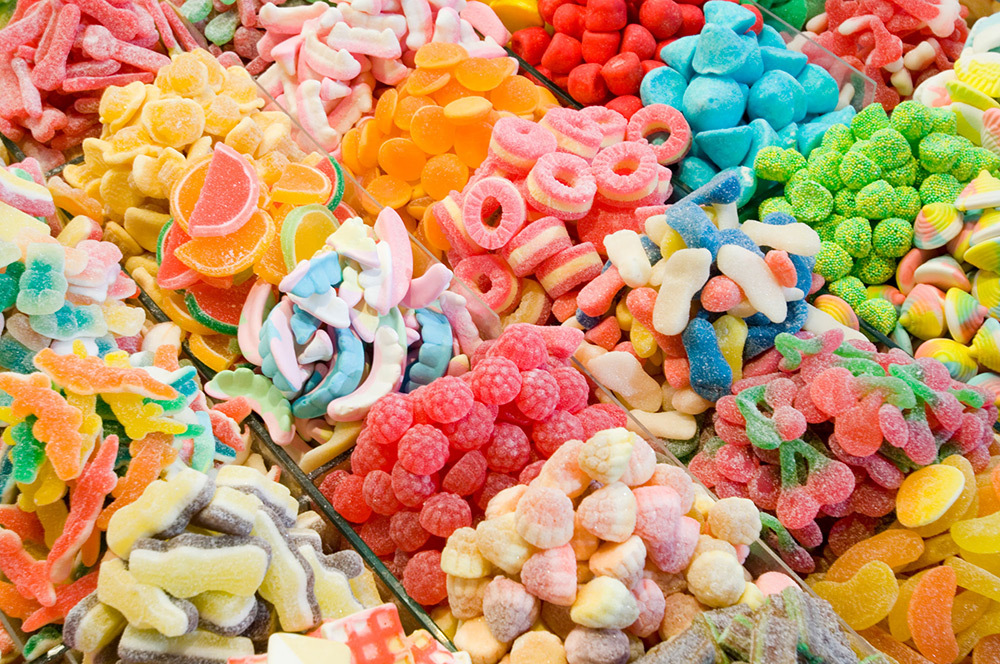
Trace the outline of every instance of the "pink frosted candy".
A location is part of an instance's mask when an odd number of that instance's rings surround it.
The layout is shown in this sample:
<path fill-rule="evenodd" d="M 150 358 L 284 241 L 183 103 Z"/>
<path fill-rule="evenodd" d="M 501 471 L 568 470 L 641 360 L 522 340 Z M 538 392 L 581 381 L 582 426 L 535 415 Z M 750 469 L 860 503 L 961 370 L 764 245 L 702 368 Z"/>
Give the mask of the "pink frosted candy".
<path fill-rule="evenodd" d="M 526 217 L 525 201 L 512 182 L 499 177 L 488 177 L 480 180 L 464 191 L 465 197 L 463 208 L 463 222 L 467 232 L 472 240 L 485 249 L 494 250 L 503 247 L 524 225 Z M 497 205 L 501 213 L 499 220 L 495 225 L 487 225 L 484 220 L 494 212 Z"/>
<path fill-rule="evenodd" d="M 589 106 L 578 111 L 581 115 L 594 121 L 601 130 L 602 138 L 601 147 L 606 147 L 623 142 L 626 134 L 628 122 L 620 113 L 604 106 Z"/>
<path fill-rule="evenodd" d="M 790 441 L 801 437 L 805 432 L 807 428 L 807 421 L 803 413 L 791 406 L 784 405 L 775 409 L 772 417 L 778 433 L 784 441 Z"/>
<path fill-rule="evenodd" d="M 621 478 L 622 482 L 631 487 L 638 486 L 644 484 L 652 478 L 656 467 L 656 460 L 655 453 L 648 443 L 637 436 L 633 442 L 633 449 L 625 473 Z"/>
<path fill-rule="evenodd" d="M 528 488 L 518 502 L 515 513 L 517 533 L 527 542 L 540 548 L 546 549 L 566 545 L 572 539 L 574 518 L 573 505 L 568 497 L 556 489 L 539 486 L 533 486 Z"/>
<path fill-rule="evenodd" d="M 785 574 L 780 572 L 765 572 L 755 581 L 755 585 L 759 588 L 764 595 L 770 595 L 777 594 L 786 588 L 796 586 L 795 582 Z"/>
<path fill-rule="evenodd" d="M 673 534 L 655 542 L 647 542 L 647 554 L 656 567 L 664 572 L 673 573 L 679 573 L 687 567 L 698 541 L 700 530 L 700 524 L 695 520 L 689 517 L 681 517 Z"/>
<path fill-rule="evenodd" d="M 718 275 L 708 280 L 702 290 L 700 300 L 704 309 L 711 312 L 724 312 L 738 305 L 744 296 L 742 290 L 738 284 L 728 277 L 723 275 Z"/>
<path fill-rule="evenodd" d="M 524 564 L 521 570 L 521 580 L 528 592 L 543 601 L 562 606 L 570 606 L 576 600 L 577 584 L 577 563 L 573 548 L 569 544 L 534 553 Z"/>
<path fill-rule="evenodd" d="M 579 467 L 578 459 L 583 443 L 578 440 L 569 440 L 559 447 L 546 462 L 535 483 L 537 486 L 550 487 L 571 498 L 579 496 L 587 489 L 591 481 L 590 476 Z"/>
<path fill-rule="evenodd" d="M 552 133 L 535 123 L 518 117 L 508 116 L 499 119 L 494 126 L 487 154 L 496 160 L 503 170 L 515 175 L 526 175 L 542 155 L 555 151 L 557 146 L 555 138 Z"/>
<path fill-rule="evenodd" d="M 676 528 L 681 516 L 681 500 L 676 491 L 668 486 L 647 486 L 636 488 L 633 492 L 636 503 L 636 518 L 635 533 L 648 542 L 657 542 L 665 540 Z"/>
<path fill-rule="evenodd" d="M 632 588 L 632 593 L 636 600 L 640 610 L 639 618 L 627 628 L 628 632 L 641 638 L 649 636 L 657 630 L 664 616 L 666 603 L 664 595 L 662 591 L 653 580 L 647 578 L 640 581 Z"/>
<path fill-rule="evenodd" d="M 791 406 L 798 391 L 798 388 L 794 382 L 787 378 L 779 378 L 768 382 L 765 391 L 765 401 L 773 410 L 781 406 Z"/>
<path fill-rule="evenodd" d="M 672 488 L 680 499 L 680 511 L 683 515 L 690 511 L 694 500 L 694 485 L 689 475 L 682 469 L 676 466 L 661 463 L 656 465 L 653 475 L 645 485 L 650 486 L 664 486 Z"/>
<path fill-rule="evenodd" d="M 582 500 L 578 509 L 581 525 L 590 533 L 603 540 L 613 542 L 623 542 L 631 536 L 636 527 L 637 517 L 637 501 L 631 490 L 621 482 L 614 482 L 594 492 Z"/>
<path fill-rule="evenodd" d="M 591 570 L 596 576 L 607 576 L 620 580 L 626 587 L 631 587 L 641 578 L 646 558 L 646 549 L 641 537 L 634 535 L 621 543 L 606 543 L 600 546 L 596 552 L 592 554 L 588 563 Z"/>
<path fill-rule="evenodd" d="M 830 416 L 836 416 L 854 406 L 858 396 L 854 386 L 856 381 L 850 371 L 842 367 L 833 367 L 826 370 L 814 377 L 809 387 L 809 394 L 816 407 L 821 411 Z"/>
<path fill-rule="evenodd" d="M 603 140 L 603 133 L 597 123 L 592 119 L 584 114 L 572 109 L 553 108 L 540 120 L 539 125 L 547 129 L 555 136 L 559 151 L 582 157 L 589 160 L 594 158 Z"/>
<path fill-rule="evenodd" d="M 623 631 L 615 629 L 592 629 L 584 627 L 575 627 L 565 639 L 566 657 L 568 664 L 625 664 L 629 661 L 630 651 L 629 639 Z"/>
<path fill-rule="evenodd" d="M 483 598 L 483 613 L 492 634 L 498 641 L 509 642 L 528 630 L 539 616 L 540 606 L 539 600 L 527 592 L 524 585 L 503 577 L 496 577 L 487 585 Z"/>

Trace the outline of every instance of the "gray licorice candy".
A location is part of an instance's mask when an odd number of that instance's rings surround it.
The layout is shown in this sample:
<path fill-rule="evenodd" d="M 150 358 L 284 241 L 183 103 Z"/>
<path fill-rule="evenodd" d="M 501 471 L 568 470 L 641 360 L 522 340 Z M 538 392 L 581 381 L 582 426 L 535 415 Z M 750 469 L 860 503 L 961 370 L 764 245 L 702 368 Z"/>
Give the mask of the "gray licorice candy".
<path fill-rule="evenodd" d="M 119 642 L 118 654 L 124 664 L 225 664 L 229 658 L 254 655 L 253 643 L 245 637 L 225 637 L 202 630 L 198 630 L 182 636 L 170 638 L 164 636 L 155 630 L 142 630 L 127 626 Z"/>
<path fill-rule="evenodd" d="M 208 591 L 191 598 L 191 601 L 199 612 L 199 629 L 204 630 L 225 636 L 239 636 L 254 622 L 257 612 L 258 602 L 255 596 L 245 596 L 235 595 L 222 591 Z"/>
<path fill-rule="evenodd" d="M 651 649 L 641 658 L 637 660 L 638 664 L 714 664 L 724 662 L 717 647 L 706 622 L 697 618 L 690 627 L 672 640 L 658 644 Z"/>
<path fill-rule="evenodd" d="M 722 633 L 718 641 L 725 651 L 735 657 L 744 660 L 749 658 L 752 634 L 754 626 L 752 618 L 748 615 L 735 615 Z"/>
<path fill-rule="evenodd" d="M 262 505 L 262 501 L 254 494 L 244 492 L 228 486 L 220 486 L 206 507 L 196 514 L 192 520 L 192 524 L 216 532 L 232 535 L 248 535 L 253 528 L 254 514 Z"/>
<path fill-rule="evenodd" d="M 84 652 L 95 652 L 112 642 L 124 629 L 126 622 L 123 616 L 115 609 L 99 601 L 96 590 L 75 605 L 66 616 L 63 628 L 63 641 L 71 648 Z"/>

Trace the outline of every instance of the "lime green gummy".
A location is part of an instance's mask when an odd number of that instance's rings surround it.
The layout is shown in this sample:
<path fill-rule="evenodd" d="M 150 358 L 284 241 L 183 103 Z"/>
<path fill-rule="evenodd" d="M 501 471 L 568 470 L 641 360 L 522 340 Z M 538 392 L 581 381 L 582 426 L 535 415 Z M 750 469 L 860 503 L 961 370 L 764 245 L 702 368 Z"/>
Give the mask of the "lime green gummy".
<path fill-rule="evenodd" d="M 797 220 L 806 223 L 815 223 L 827 218 L 833 209 L 833 196 L 830 191 L 814 180 L 804 179 L 798 182 L 790 183 L 786 190 L 786 198 L 792 206 L 793 214 Z"/>
<path fill-rule="evenodd" d="M 867 256 L 872 250 L 872 231 L 870 222 L 866 219 L 861 217 L 852 217 L 841 222 L 837 227 L 835 233 L 835 240 L 851 257 L 860 258 Z"/>
<path fill-rule="evenodd" d="M 911 100 L 902 102 L 893 111 L 891 118 L 891 125 L 905 137 L 909 142 L 916 143 L 931 131 L 933 124 L 932 116 L 928 108 L 917 102 Z"/>
<path fill-rule="evenodd" d="M 879 298 L 864 301 L 855 309 L 858 316 L 870 324 L 877 330 L 882 333 L 887 335 L 891 333 L 896 324 L 897 318 L 896 310 L 891 303 L 883 299 Z"/>
<path fill-rule="evenodd" d="M 877 131 L 884 128 L 890 127 L 890 120 L 883 107 L 879 104 L 871 104 L 866 107 L 853 118 L 851 122 L 851 129 L 856 139 L 861 140 L 867 140 Z"/>
<path fill-rule="evenodd" d="M 269 430 L 289 431 L 294 423 L 290 403 L 272 383 L 270 379 L 247 368 L 241 368 L 234 370 L 227 370 L 220 372 L 205 386 L 206 392 L 214 396 L 221 395 L 231 398 L 242 396 L 246 397 L 268 426 Z"/>
<path fill-rule="evenodd" d="M 853 267 L 853 260 L 844 248 L 835 242 L 823 241 L 820 246 L 820 250 L 816 256 L 814 271 L 828 281 L 836 281 L 848 275 Z"/>
<path fill-rule="evenodd" d="M 872 247 L 878 255 L 888 258 L 900 258 L 906 254 L 912 246 L 913 230 L 912 224 L 901 218 L 894 217 L 883 220 L 877 224 L 872 234 Z"/>
<path fill-rule="evenodd" d="M 953 176 L 947 173 L 933 173 L 926 178 L 921 184 L 919 190 L 920 197 L 924 205 L 926 205 L 937 202 L 950 203 L 954 202 L 963 189 L 963 185 Z"/>
<path fill-rule="evenodd" d="M 858 191 L 855 198 L 857 215 L 872 219 L 882 219 L 893 216 L 894 204 L 894 188 L 883 180 L 876 180 Z"/>
<path fill-rule="evenodd" d="M 894 188 L 893 203 L 893 212 L 892 217 L 896 217 L 904 219 L 914 219 L 922 207 L 922 201 L 919 193 L 915 188 L 907 186 L 898 186 Z"/>

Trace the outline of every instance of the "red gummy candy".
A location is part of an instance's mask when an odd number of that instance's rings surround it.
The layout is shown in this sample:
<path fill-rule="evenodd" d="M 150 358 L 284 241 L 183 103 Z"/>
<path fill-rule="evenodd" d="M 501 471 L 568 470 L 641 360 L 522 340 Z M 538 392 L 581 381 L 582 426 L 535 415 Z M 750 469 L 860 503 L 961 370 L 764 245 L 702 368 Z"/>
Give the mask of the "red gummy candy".
<path fill-rule="evenodd" d="M 363 523 L 371 516 L 372 510 L 365 502 L 363 494 L 364 479 L 356 475 L 349 475 L 339 482 L 331 497 L 331 503 L 336 511 L 349 521 L 356 523 Z"/>
<path fill-rule="evenodd" d="M 432 550 L 421 552 L 413 556 L 407 564 L 403 574 L 403 585 L 408 594 L 415 600 L 425 606 L 431 606 L 439 603 L 447 598 L 446 575 L 441 569 L 440 565 L 441 555 L 440 551 Z"/>
<path fill-rule="evenodd" d="M 648 29 L 638 24 L 633 23 L 626 26 L 622 35 L 620 51 L 623 53 L 630 52 L 636 54 L 640 61 L 653 59 L 656 54 L 656 40 Z"/>
<path fill-rule="evenodd" d="M 357 533 L 376 556 L 386 556 L 392 554 L 397 550 L 397 546 L 390 534 L 390 517 L 381 515 L 375 515 L 363 524 Z"/>
<path fill-rule="evenodd" d="M 586 29 L 593 31 L 615 31 L 623 29 L 628 24 L 628 12 L 625 0 L 586 0 Z"/>
<path fill-rule="evenodd" d="M 511 49 L 520 57 L 533 66 L 538 65 L 552 38 L 545 29 L 539 26 L 520 29 L 513 33 L 511 40 Z"/>
<path fill-rule="evenodd" d="M 536 421 L 544 420 L 550 416 L 557 406 L 559 399 L 559 389 L 558 384 L 548 371 L 540 369 L 521 372 L 522 382 L 521 389 L 515 403 L 520 411 L 529 418 Z"/>
<path fill-rule="evenodd" d="M 442 490 L 462 496 L 473 494 L 483 486 L 487 475 L 487 461 L 481 451 L 474 450 L 464 454 L 447 472 L 442 482 Z"/>
<path fill-rule="evenodd" d="M 666 39 L 674 35 L 682 25 L 682 15 L 679 6 L 672 0 L 645 0 L 639 10 L 639 22 L 658 40 Z"/>
<path fill-rule="evenodd" d="M 613 57 L 605 63 L 601 69 L 601 74 L 610 92 L 616 96 L 637 94 L 644 74 L 640 57 L 632 52 L 623 52 Z"/>
<path fill-rule="evenodd" d="M 425 545 L 431 534 L 425 530 L 420 523 L 420 512 L 402 511 L 393 515 L 390 520 L 390 535 L 398 548 L 406 553 L 418 550 Z"/>
<path fill-rule="evenodd" d="M 618 31 L 606 32 L 586 30 L 581 37 L 581 52 L 584 62 L 601 65 L 605 63 L 619 51 L 621 35 Z"/>
<path fill-rule="evenodd" d="M 478 363 L 472 371 L 471 386 L 476 399 L 485 404 L 503 405 L 515 399 L 521 388 L 521 377 L 518 367 L 513 361 L 501 356 L 493 356 L 485 359 Z"/>
<path fill-rule="evenodd" d="M 409 507 L 417 507 L 427 498 L 435 493 L 437 489 L 437 475 L 417 475 L 406 470 L 397 462 L 393 467 L 391 474 L 393 492 L 402 504 Z"/>
<path fill-rule="evenodd" d="M 527 465 L 531 456 L 531 444 L 526 434 L 519 426 L 505 423 L 497 423 L 495 427 L 489 443 L 482 450 L 488 466 L 490 470 L 502 473 L 517 473 Z"/>
<path fill-rule="evenodd" d="M 364 477 L 362 493 L 365 503 L 377 514 L 390 516 L 399 511 L 402 507 L 392 490 L 392 481 L 390 473 L 380 470 L 375 470 Z"/>
<path fill-rule="evenodd" d="M 583 425 L 578 417 L 564 410 L 556 410 L 545 420 L 534 424 L 532 428 L 532 438 L 539 454 L 545 458 L 549 457 L 564 443 L 569 440 L 584 440 L 588 437 L 585 434 Z"/>
<path fill-rule="evenodd" d="M 397 442 L 411 425 L 413 421 L 413 410 L 410 399 L 396 391 L 379 399 L 373 404 L 366 417 L 366 426 L 377 443 L 384 445 Z"/>
<path fill-rule="evenodd" d="M 582 39 L 585 28 L 585 7 L 573 3 L 567 3 L 560 6 L 556 11 L 551 22 L 556 32 L 568 35 L 578 40 Z"/>
<path fill-rule="evenodd" d="M 449 450 L 449 441 L 442 432 L 430 425 L 415 425 L 401 439 L 398 446 L 399 465 L 405 470 L 418 475 L 429 475 L 436 472 L 442 468 L 448 460 Z"/>
<path fill-rule="evenodd" d="M 445 376 L 435 380 L 424 389 L 423 400 L 424 410 L 431 419 L 439 423 L 449 423 L 458 421 L 465 417 L 471 409 L 474 398 L 473 392 L 467 383 L 460 378 L 452 376 Z"/>
<path fill-rule="evenodd" d="M 554 74 L 567 74 L 577 65 L 581 63 L 582 59 L 581 45 L 580 41 L 562 33 L 556 33 L 553 37 L 541 59 L 540 64 Z"/>
<path fill-rule="evenodd" d="M 440 430 L 447 438 L 451 446 L 458 450 L 476 450 L 487 443 L 492 433 L 497 415 L 497 406 L 488 406 L 479 402 L 474 402 L 467 416 L 458 422 L 441 425 Z"/>
<path fill-rule="evenodd" d="M 472 522 L 472 516 L 471 509 L 468 503 L 458 495 L 450 493 L 439 493 L 426 501 L 422 507 L 419 516 L 420 525 L 431 534 L 440 537 L 447 538 L 458 528 L 470 526 Z"/>

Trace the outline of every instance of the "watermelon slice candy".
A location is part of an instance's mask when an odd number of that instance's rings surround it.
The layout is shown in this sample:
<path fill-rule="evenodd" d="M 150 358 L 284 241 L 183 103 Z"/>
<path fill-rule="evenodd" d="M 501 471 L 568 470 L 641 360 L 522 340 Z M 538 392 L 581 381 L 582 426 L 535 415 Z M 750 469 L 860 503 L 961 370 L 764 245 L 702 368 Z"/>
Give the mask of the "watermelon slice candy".
<path fill-rule="evenodd" d="M 227 289 L 220 289 L 205 283 L 198 283 L 188 289 L 185 295 L 185 303 L 190 314 L 199 323 L 220 334 L 237 335 L 240 316 L 245 302 L 250 291 L 256 282 L 256 278 L 250 278 L 240 284 Z"/>

